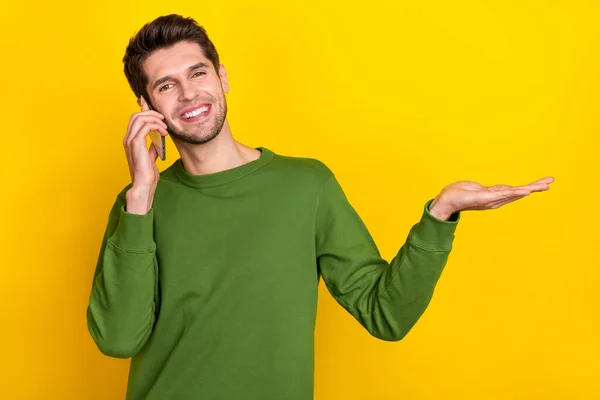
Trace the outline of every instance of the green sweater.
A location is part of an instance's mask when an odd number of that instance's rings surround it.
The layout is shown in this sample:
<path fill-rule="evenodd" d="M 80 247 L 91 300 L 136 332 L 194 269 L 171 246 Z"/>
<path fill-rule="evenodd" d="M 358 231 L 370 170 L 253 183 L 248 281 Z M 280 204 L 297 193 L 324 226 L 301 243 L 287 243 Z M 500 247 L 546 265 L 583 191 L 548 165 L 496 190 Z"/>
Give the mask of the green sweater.
<path fill-rule="evenodd" d="M 126 213 L 124 188 L 111 209 L 95 272 L 87 312 L 88 330 L 101 352 L 111 357 L 132 358 L 126 399 L 167 400 L 171 399 L 226 400 L 308 400 L 313 398 L 314 362 L 314 336 L 318 288 L 321 276 L 329 292 L 372 336 L 389 342 L 402 339 L 425 311 L 450 252 L 460 214 L 456 213 L 446 222 L 429 214 L 427 200 L 420 221 L 412 227 L 405 242 L 390 264 L 381 258 L 373 239 L 344 194 L 333 173 L 318 160 L 282 156 L 262 147 L 260 158 L 236 168 L 208 175 L 192 175 L 184 169 L 181 158 L 160 174 L 152 209 L 146 216 Z"/>

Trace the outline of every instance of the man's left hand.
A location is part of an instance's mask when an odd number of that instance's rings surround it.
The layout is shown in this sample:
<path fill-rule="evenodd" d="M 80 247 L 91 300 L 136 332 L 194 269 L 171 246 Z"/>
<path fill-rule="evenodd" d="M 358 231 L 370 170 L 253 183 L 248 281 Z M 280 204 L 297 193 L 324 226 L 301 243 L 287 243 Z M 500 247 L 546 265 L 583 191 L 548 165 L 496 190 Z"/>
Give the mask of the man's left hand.
<path fill-rule="evenodd" d="M 441 220 L 446 220 L 454 213 L 467 210 L 480 210 L 495 209 L 514 201 L 522 198 L 534 192 L 539 192 L 548 190 L 550 184 L 554 181 L 553 177 L 549 176 L 544 178 L 523 186 L 498 185 L 490 186 L 484 186 L 475 182 L 469 181 L 461 181 L 453 183 L 445 187 L 437 197 L 431 203 L 429 209 L 430 213 Z"/>

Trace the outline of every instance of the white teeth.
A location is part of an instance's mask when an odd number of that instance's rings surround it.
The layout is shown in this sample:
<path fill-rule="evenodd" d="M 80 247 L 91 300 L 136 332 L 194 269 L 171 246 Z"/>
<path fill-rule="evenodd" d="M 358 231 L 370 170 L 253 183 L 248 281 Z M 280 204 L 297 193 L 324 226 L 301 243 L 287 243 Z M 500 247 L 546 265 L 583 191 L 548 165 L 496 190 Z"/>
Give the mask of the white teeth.
<path fill-rule="evenodd" d="M 190 112 L 184 114 L 183 117 L 184 118 L 188 119 L 196 116 L 201 114 L 202 113 L 207 111 L 208 109 L 208 105 L 205 105 L 200 108 Z"/>

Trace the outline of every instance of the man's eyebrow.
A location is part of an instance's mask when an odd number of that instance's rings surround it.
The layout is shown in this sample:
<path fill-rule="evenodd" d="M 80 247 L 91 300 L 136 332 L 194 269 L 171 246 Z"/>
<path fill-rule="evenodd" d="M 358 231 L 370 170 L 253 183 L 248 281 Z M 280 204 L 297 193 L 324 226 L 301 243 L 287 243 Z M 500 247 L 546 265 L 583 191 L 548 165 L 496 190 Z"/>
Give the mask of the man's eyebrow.
<path fill-rule="evenodd" d="M 208 64 L 204 62 L 200 62 L 198 63 L 193 65 L 188 68 L 188 71 L 192 71 L 201 68 L 209 68 Z M 168 75 L 159 79 L 153 84 L 152 89 L 154 89 L 158 86 L 167 81 L 171 80 L 173 78 L 169 75 Z"/>

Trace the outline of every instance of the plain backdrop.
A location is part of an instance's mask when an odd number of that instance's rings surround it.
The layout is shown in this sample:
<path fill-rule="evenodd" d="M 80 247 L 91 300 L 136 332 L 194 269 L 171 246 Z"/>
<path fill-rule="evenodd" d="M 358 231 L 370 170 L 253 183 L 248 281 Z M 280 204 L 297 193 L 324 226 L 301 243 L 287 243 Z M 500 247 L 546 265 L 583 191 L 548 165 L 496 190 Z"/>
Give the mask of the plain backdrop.
<path fill-rule="evenodd" d="M 280 154 L 318 158 L 336 173 L 348 197 L 370 229 L 384 258 L 391 260 L 422 213 L 423 204 L 455 180 L 473 180 L 485 185 L 522 185 L 551 174 L 557 179 L 550 190 L 491 211 L 463 212 L 453 250 L 429 308 L 404 341 L 389 343 L 373 338 L 320 287 L 316 342 L 315 400 L 530 399 L 600 399 L 599 367 L 600 245 L 599 163 L 600 91 L 600 3 L 591 0 L 427 1 L 374 0 L 366 2 L 309 0 L 297 1 L 155 1 L 133 2 L 108 0 L 103 2 L 27 1 L 2 5 L 0 30 L 2 51 L 0 96 L 2 116 L 1 176 L 0 399 L 94 400 L 124 398 L 129 361 L 102 356 L 88 334 L 85 317 L 92 277 L 108 213 L 117 193 L 130 181 L 122 143 L 129 118 L 138 108 L 123 74 L 122 58 L 129 38 L 145 23 L 160 15 L 175 13 L 191 16 L 207 29 L 230 76 L 229 119 L 235 138 L 251 146 L 264 146 Z M 179 157 L 169 139 L 167 161 L 157 163 L 162 171 Z"/>

